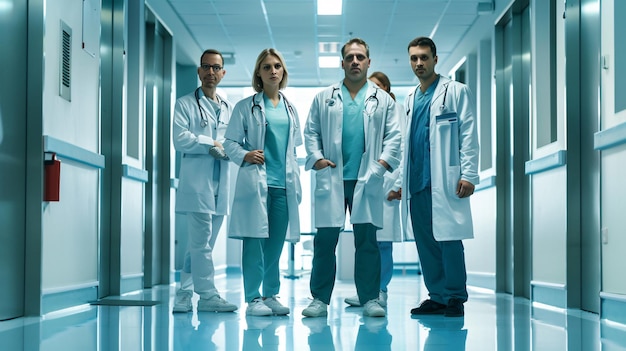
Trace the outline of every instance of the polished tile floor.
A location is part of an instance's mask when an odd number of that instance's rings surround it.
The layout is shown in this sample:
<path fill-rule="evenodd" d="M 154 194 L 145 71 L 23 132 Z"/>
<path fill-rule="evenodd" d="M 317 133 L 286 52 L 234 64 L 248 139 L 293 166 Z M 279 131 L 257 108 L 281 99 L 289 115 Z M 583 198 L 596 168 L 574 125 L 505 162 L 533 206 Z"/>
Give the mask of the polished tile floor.
<path fill-rule="evenodd" d="M 353 295 L 355 290 L 351 282 L 337 282 L 328 318 L 302 318 L 301 311 L 309 304 L 308 276 L 293 280 L 284 278 L 279 299 L 292 309 L 292 314 L 284 317 L 246 317 L 242 296 L 241 276 L 236 274 L 218 278 L 217 284 L 225 298 L 240 305 L 240 311 L 233 313 L 201 313 L 171 314 L 175 288 L 171 286 L 159 286 L 121 299 L 152 301 L 159 302 L 153 306 L 98 306 L 86 305 L 36 318 L 32 317 L 0 322 L 0 350 L 54 351 L 117 350 L 131 351 L 152 350 L 357 350 L 446 350 L 513 351 L 598 350 L 609 351 L 626 350 L 626 328 L 600 321 L 597 315 L 576 310 L 562 311 L 532 305 L 528 300 L 471 288 L 465 318 L 447 318 L 440 315 L 413 319 L 408 311 L 427 296 L 420 275 L 395 275 L 390 284 L 388 314 L 386 318 L 362 317 L 362 308 L 349 307 L 343 302 L 344 298 Z"/>

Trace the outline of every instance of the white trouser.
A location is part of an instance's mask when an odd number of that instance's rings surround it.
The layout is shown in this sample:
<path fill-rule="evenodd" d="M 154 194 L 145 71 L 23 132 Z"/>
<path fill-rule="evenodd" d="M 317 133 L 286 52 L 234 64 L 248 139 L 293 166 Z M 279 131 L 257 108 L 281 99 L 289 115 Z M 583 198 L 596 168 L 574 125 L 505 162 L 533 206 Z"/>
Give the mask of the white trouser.
<path fill-rule="evenodd" d="M 219 294 L 214 283 L 214 267 L 212 254 L 215 243 L 225 216 L 214 215 L 203 213 L 190 212 L 186 214 L 187 220 L 188 242 L 187 250 L 185 254 L 183 269 L 181 273 L 181 289 L 190 290 L 193 284 L 194 291 L 204 299 L 209 299 Z"/>

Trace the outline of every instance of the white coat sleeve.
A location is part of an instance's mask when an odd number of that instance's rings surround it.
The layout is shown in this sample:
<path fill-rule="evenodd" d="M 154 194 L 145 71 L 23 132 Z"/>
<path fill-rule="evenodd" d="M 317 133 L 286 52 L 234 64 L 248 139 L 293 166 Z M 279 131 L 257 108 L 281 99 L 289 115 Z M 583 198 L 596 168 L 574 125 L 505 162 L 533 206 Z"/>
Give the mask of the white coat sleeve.
<path fill-rule="evenodd" d="M 194 134 L 191 129 L 192 124 L 190 118 L 196 111 L 192 110 L 191 106 L 180 99 L 178 99 L 175 105 L 173 127 L 173 143 L 176 150 L 183 153 L 190 154 L 208 154 L 210 148 L 214 145 L 214 141 L 210 136 Z"/>
<path fill-rule="evenodd" d="M 230 119 L 228 127 L 225 133 L 225 140 L 223 144 L 226 153 L 233 162 L 239 166 L 243 165 L 245 155 L 251 150 L 247 150 L 244 148 L 247 130 L 245 117 L 243 111 L 244 113 L 243 103 L 236 104 Z"/>
<path fill-rule="evenodd" d="M 395 102 L 389 98 L 392 103 L 387 106 L 387 110 L 385 123 L 385 127 L 383 135 L 382 153 L 380 159 L 384 160 L 389 166 L 391 171 L 392 171 L 399 167 L 401 154 L 401 143 L 402 137 L 401 128 Z"/>
<path fill-rule="evenodd" d="M 458 102 L 459 120 L 460 118 L 459 129 L 459 136 L 461 179 L 468 181 L 476 186 L 479 182 L 478 168 L 479 152 L 479 146 L 476 119 L 470 89 L 463 84 L 459 90 Z"/>
<path fill-rule="evenodd" d="M 315 98 L 311 106 L 304 130 L 304 142 L 307 155 L 305 163 L 305 170 L 313 169 L 314 164 L 319 160 L 324 158 L 322 138 L 322 128 L 320 118 L 320 102 L 322 101 L 320 92 Z"/>
<path fill-rule="evenodd" d="M 404 113 L 402 112 L 402 108 L 400 104 L 396 104 L 396 113 L 400 126 L 401 141 L 400 146 L 400 162 L 397 168 L 393 170 L 392 175 L 391 173 L 390 178 L 394 180 L 394 184 L 390 190 L 397 191 L 402 187 L 402 177 L 404 158 L 404 146 L 405 145 L 404 139 L 406 136 L 406 122 L 404 117 Z"/>

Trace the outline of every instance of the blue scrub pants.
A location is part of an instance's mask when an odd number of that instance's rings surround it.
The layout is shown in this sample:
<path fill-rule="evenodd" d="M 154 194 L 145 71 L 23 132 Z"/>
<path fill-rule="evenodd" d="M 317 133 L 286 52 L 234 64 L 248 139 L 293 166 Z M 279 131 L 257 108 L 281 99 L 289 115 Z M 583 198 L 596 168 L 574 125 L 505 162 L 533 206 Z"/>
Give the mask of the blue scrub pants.
<path fill-rule="evenodd" d="M 463 244 L 461 240 L 443 241 L 436 241 L 433 235 L 432 226 L 432 200 L 431 187 L 427 188 L 411 195 L 410 202 L 410 212 L 414 234 L 425 285 L 429 292 L 430 299 L 441 304 L 447 304 L 450 298 L 456 298 L 467 302 L 468 294 L 466 288 L 466 282 L 467 278 Z"/>
<path fill-rule="evenodd" d="M 378 298 L 380 286 L 380 271 L 381 267 L 380 254 L 376 237 L 377 228 L 370 223 L 353 224 L 355 251 L 354 278 L 359 300 L 365 302 Z M 329 305 L 336 278 L 336 248 L 341 228 L 327 227 L 318 229 L 314 239 L 314 254 L 311 273 L 310 286 L 312 296 Z M 356 184 L 356 180 L 351 181 L 344 181 L 344 209 L 352 210 L 354 189 Z"/>
<path fill-rule="evenodd" d="M 380 290 L 384 292 L 388 291 L 387 287 L 390 282 L 392 278 L 393 270 L 393 258 L 392 254 L 393 250 L 393 242 L 389 241 L 378 241 L 378 247 L 380 252 L 381 262 L 380 285 Z"/>
<path fill-rule="evenodd" d="M 288 222 L 288 213 L 286 189 L 270 187 L 268 189 L 267 203 L 269 232 L 269 238 L 243 238 L 242 263 L 242 268 L 244 287 L 245 301 L 250 302 L 256 298 L 263 297 L 270 297 L 278 294 L 280 289 L 280 279 L 279 262 L 287 232 Z M 258 292 L 262 283 L 263 295 Z"/>

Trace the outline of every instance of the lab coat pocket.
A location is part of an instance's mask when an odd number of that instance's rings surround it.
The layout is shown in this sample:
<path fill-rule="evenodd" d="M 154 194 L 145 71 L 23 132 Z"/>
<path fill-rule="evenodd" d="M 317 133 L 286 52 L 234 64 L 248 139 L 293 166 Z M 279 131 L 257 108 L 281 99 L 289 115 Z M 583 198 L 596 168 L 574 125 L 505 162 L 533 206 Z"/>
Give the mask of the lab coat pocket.
<path fill-rule="evenodd" d="M 324 168 L 316 171 L 315 174 L 316 185 L 315 186 L 315 197 L 325 197 L 330 195 L 331 189 L 332 180 L 331 173 L 331 168 L 332 167 L 328 166 Z"/>
<path fill-rule="evenodd" d="M 460 173 L 460 166 L 451 166 L 447 168 L 446 179 L 446 192 L 449 196 L 455 198 L 459 198 L 456 194 L 457 187 L 461 176 Z"/>
<path fill-rule="evenodd" d="M 441 150 L 447 150 L 447 155 L 443 155 L 446 159 L 446 164 L 450 166 L 456 166 L 460 165 L 459 144 L 459 134 L 458 127 L 459 129 L 458 118 L 456 112 L 444 114 L 436 117 L 436 122 L 437 130 L 441 141 L 445 148 Z"/>
<path fill-rule="evenodd" d="M 368 175 L 364 185 L 365 185 L 364 192 L 367 196 L 380 196 L 381 192 L 383 191 L 384 175 L 386 171 L 385 167 L 378 162 L 370 159 L 369 166 Z"/>
<path fill-rule="evenodd" d="M 235 199 L 247 201 L 257 197 L 260 192 L 263 185 L 261 181 L 262 178 L 260 174 L 260 165 L 252 164 L 246 164 L 244 167 L 240 167 L 237 178 L 237 183 L 235 193 Z"/>
<path fill-rule="evenodd" d="M 212 166 L 213 161 L 211 156 L 206 155 L 184 154 L 180 170 L 180 179 L 185 180 L 179 183 L 178 191 L 185 193 L 201 193 L 205 191 L 209 185 L 209 177 L 202 177 L 201 172 L 212 171 L 213 167 Z"/>

